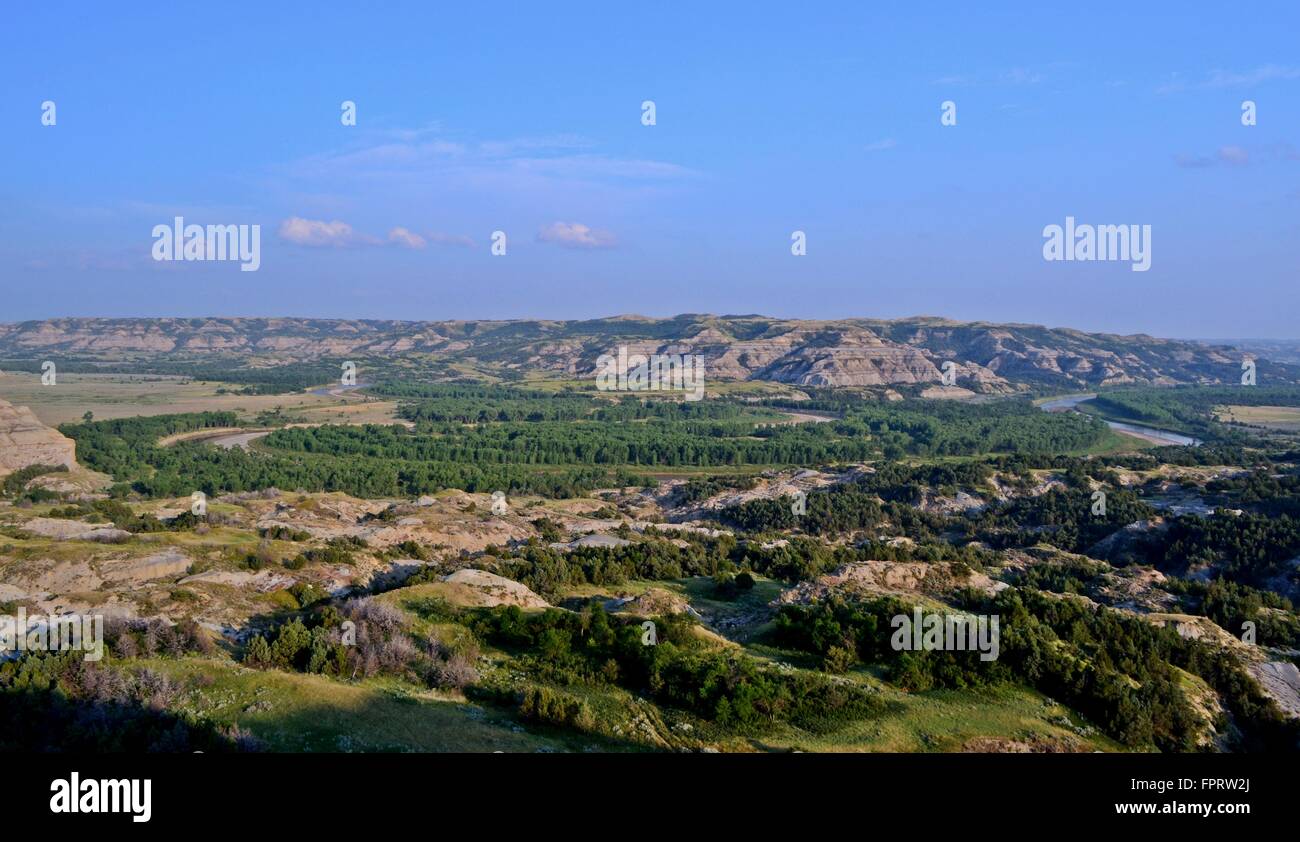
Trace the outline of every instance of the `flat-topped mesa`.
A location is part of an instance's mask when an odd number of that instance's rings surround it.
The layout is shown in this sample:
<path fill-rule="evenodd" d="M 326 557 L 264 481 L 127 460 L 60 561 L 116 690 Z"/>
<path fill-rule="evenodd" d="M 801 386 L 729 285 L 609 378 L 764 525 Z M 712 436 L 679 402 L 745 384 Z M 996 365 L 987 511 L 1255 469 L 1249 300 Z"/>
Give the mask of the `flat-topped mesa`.
<path fill-rule="evenodd" d="M 73 469 L 76 465 L 74 441 L 40 422 L 28 407 L 16 406 L 0 399 L 0 476 L 34 465 L 63 465 Z"/>

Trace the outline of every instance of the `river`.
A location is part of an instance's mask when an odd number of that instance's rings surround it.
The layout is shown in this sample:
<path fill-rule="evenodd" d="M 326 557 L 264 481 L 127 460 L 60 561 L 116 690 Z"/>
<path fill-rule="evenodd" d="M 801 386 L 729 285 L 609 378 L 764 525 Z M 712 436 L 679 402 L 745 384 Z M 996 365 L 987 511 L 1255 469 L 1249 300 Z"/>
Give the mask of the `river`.
<path fill-rule="evenodd" d="M 1107 425 L 1116 431 L 1136 436 L 1163 445 L 1193 446 L 1201 444 L 1201 440 L 1172 432 L 1142 425 L 1106 420 Z M 1096 393 L 1082 393 L 1055 398 L 1040 405 L 1041 409 L 1048 412 L 1067 411 L 1075 411 L 1078 404 L 1096 397 Z"/>

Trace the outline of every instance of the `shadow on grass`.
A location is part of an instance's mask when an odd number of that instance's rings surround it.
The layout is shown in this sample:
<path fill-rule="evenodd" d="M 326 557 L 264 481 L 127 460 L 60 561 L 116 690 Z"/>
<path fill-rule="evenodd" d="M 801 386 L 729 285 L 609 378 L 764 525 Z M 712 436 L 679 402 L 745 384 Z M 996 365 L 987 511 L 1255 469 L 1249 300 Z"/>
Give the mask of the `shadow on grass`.
<path fill-rule="evenodd" d="M 208 753 L 237 751 L 251 747 L 248 743 L 225 736 L 211 723 L 199 722 L 172 712 L 129 702 L 74 699 L 57 690 L 30 689 L 0 691 L 0 752 L 44 753 L 49 752 L 143 753 L 150 752 L 186 753 L 200 751 Z"/>

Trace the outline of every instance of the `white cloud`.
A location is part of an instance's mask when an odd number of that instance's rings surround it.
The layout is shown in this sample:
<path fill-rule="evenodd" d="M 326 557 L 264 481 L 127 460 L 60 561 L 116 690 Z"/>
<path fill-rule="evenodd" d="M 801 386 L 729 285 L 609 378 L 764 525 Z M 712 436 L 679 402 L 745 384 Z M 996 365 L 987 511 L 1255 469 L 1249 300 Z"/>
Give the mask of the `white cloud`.
<path fill-rule="evenodd" d="M 334 247 L 363 244 L 374 242 L 372 238 L 357 235 L 349 224 L 337 220 L 329 222 L 306 219 L 298 217 L 291 217 L 281 222 L 278 232 L 281 239 L 298 245 L 314 247 Z"/>
<path fill-rule="evenodd" d="M 280 225 L 278 233 L 282 240 L 299 245 L 311 247 L 367 247 L 387 244 L 413 250 L 423 250 L 430 244 L 466 247 L 473 248 L 476 242 L 469 236 L 439 232 L 420 233 L 405 226 L 393 226 L 383 239 L 356 231 L 347 223 L 337 220 L 328 222 L 296 217 L 286 218 Z"/>
<path fill-rule="evenodd" d="M 406 248 L 417 250 L 424 249 L 427 244 L 426 238 L 407 229 L 408 228 L 398 226 L 388 232 L 387 238 L 389 243 L 397 244 Z"/>
<path fill-rule="evenodd" d="M 595 249 L 612 247 L 615 243 L 614 235 L 609 232 L 591 228 L 581 223 L 554 222 L 542 228 L 537 235 L 537 240 L 541 242 L 549 242 L 569 248 Z"/>
<path fill-rule="evenodd" d="M 555 219 L 560 212 L 596 220 L 680 198 L 708 177 L 702 172 L 658 158 L 608 153 L 579 136 L 559 134 L 489 140 L 476 138 L 444 137 L 437 130 L 413 131 L 404 136 L 390 129 L 384 135 L 356 135 L 354 144 L 285 162 L 271 173 L 267 191 L 287 197 L 290 211 L 311 214 L 307 219 L 285 224 L 282 240 L 316 247 L 390 244 L 409 247 L 408 237 L 391 238 L 389 233 L 397 225 L 424 239 L 427 247 L 475 248 L 490 230 L 532 221 L 525 230 L 537 231 L 537 226 Z M 611 248 L 617 239 L 606 231 L 546 228 L 537 236 L 542 241 L 571 248 Z M 328 221 L 347 216 L 362 225 L 381 224 L 372 241 Z M 381 223 L 362 223 L 360 213 L 374 220 L 376 212 L 388 215 Z M 564 197 L 568 212 L 555 208 L 556 195 Z M 440 209 L 455 208 L 458 216 L 448 218 Z M 411 223 L 422 218 L 430 220 L 426 227 Z"/>

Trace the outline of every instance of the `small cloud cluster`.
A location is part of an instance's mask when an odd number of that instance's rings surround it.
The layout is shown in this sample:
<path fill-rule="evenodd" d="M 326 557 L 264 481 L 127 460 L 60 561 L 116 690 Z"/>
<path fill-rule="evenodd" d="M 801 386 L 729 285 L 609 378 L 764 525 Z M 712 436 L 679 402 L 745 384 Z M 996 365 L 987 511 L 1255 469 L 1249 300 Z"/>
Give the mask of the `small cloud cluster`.
<path fill-rule="evenodd" d="M 539 242 L 553 243 L 567 248 L 584 249 L 600 249 L 613 247 L 616 241 L 614 235 L 610 232 L 592 228 L 584 224 L 557 221 L 540 229 L 536 237 Z"/>
<path fill-rule="evenodd" d="M 363 238 L 359 238 L 350 225 L 339 220 L 328 222 L 295 217 L 291 217 L 281 222 L 278 233 L 281 239 L 297 245 L 315 247 L 338 247 L 363 244 Z"/>
<path fill-rule="evenodd" d="M 402 246 L 406 248 L 420 250 L 426 247 L 428 241 L 420 235 L 412 232 L 406 228 L 402 227 L 395 227 L 388 234 L 388 242 Z"/>
<path fill-rule="evenodd" d="M 291 216 L 280 223 L 278 234 L 283 241 L 296 245 L 317 248 L 371 246 L 386 244 L 414 250 L 422 250 L 430 244 L 473 247 L 475 241 L 468 236 L 435 232 L 421 234 L 402 226 L 392 227 L 384 240 L 365 234 L 357 233 L 349 223 L 336 220 L 327 222 Z"/>
<path fill-rule="evenodd" d="M 404 226 L 392 227 L 383 239 L 357 232 L 350 224 L 337 220 L 330 221 L 314 220 L 293 216 L 282 221 L 277 232 L 282 241 L 296 245 L 314 248 L 333 248 L 389 245 L 411 250 L 423 250 L 431 245 L 472 248 L 476 245 L 474 239 L 466 235 L 441 232 L 419 232 Z M 611 232 L 576 222 L 557 221 L 544 226 L 536 234 L 537 241 L 574 249 L 603 249 L 615 247 L 617 240 Z"/>

